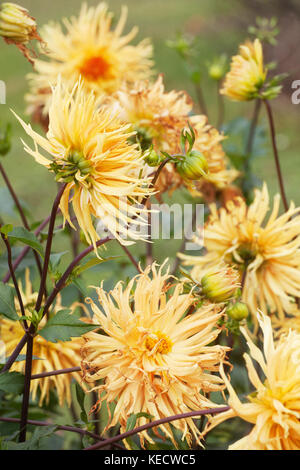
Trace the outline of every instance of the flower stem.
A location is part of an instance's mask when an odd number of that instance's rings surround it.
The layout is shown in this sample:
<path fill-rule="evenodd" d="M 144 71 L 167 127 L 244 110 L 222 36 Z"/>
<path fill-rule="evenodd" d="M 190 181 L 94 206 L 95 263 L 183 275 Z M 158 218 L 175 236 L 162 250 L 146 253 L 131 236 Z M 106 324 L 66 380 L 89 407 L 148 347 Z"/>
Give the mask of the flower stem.
<path fill-rule="evenodd" d="M 277 175 L 279 183 L 282 200 L 285 211 L 288 211 L 288 204 L 284 186 L 283 178 L 281 169 L 280 164 L 278 151 L 276 143 L 276 137 L 275 128 L 272 111 L 270 104 L 268 100 L 264 100 L 264 102 L 267 112 L 269 123 L 271 135 L 272 144 L 276 167 Z"/>
<path fill-rule="evenodd" d="M 0 171 L 8 189 L 14 201 L 19 213 L 24 226 L 28 231 L 30 231 L 30 227 L 22 207 L 18 198 L 11 184 L 2 164 L 0 162 Z M 40 274 L 41 276 L 42 271 L 41 264 L 39 256 L 34 249 L 33 252 L 36 262 Z"/>
<path fill-rule="evenodd" d="M 33 380 L 47 377 L 65 374 L 70 373 L 77 372 L 81 371 L 81 367 L 72 367 L 74 368 L 69 368 L 56 370 L 33 375 L 31 376 L 31 380 Z"/>
<path fill-rule="evenodd" d="M 194 85 L 197 99 L 199 106 L 201 114 L 202 113 L 208 116 L 207 109 L 201 85 L 199 83 L 195 83 Z"/>
<path fill-rule="evenodd" d="M 20 426 L 19 442 L 25 442 L 26 440 L 27 421 L 28 415 L 29 400 L 30 394 L 31 373 L 32 367 L 33 345 L 33 336 L 28 337 L 26 354 L 25 373 L 24 386 L 21 415 Z"/>
<path fill-rule="evenodd" d="M 102 438 L 98 435 L 89 431 L 71 426 L 57 425 L 54 424 L 57 428 L 57 430 L 61 430 L 71 432 L 77 433 L 82 435 L 86 435 L 91 437 L 99 441 L 103 441 L 103 438 Z M 53 423 L 43 421 L 33 420 L 27 420 L 27 424 L 29 425 L 45 427 L 43 426 L 53 426 L 53 425 Z M 0 422 L 15 423 L 16 423 L 20 422 L 20 419 L 16 418 L 0 417 Z M 123 447 L 119 446 L 117 446 L 121 449 L 123 449 Z"/>
<path fill-rule="evenodd" d="M 8 371 L 19 355 L 26 343 L 28 338 L 28 334 L 26 333 L 21 339 L 20 341 L 11 355 L 8 359 L 4 366 L 0 372 L 0 374 L 5 372 Z"/>
<path fill-rule="evenodd" d="M 125 439 L 133 435 L 148 429 L 180 419 L 183 419 L 192 417 L 196 417 L 209 414 L 211 415 L 227 411 L 230 409 L 230 406 L 216 408 L 193 411 L 189 412 L 167 417 L 154 421 L 145 424 L 134 429 L 118 435 L 84 449 L 85 450 L 95 450 L 114 443 L 121 440 Z"/>
<path fill-rule="evenodd" d="M 45 305 L 43 315 L 47 313 L 50 306 L 51 306 L 57 295 L 65 286 L 67 280 L 73 270 L 82 259 L 94 250 L 94 246 L 90 244 L 90 246 L 80 253 L 70 264 L 62 276 L 56 284 L 53 290 L 47 299 Z M 96 242 L 96 246 L 98 247 L 114 239 L 110 235 L 104 239 L 100 240 Z"/>
<path fill-rule="evenodd" d="M 29 246 L 26 246 L 22 251 L 20 254 L 13 263 L 13 265 L 14 272 L 27 254 L 29 252 L 30 248 Z M 37 237 L 38 236 L 48 223 L 50 219 L 49 215 L 40 225 L 35 231 L 34 233 Z M 11 276 L 11 272 L 9 270 L 1 282 L 6 283 L 9 281 L 9 280 Z"/>
<path fill-rule="evenodd" d="M 12 258 L 11 247 L 8 239 L 5 235 L 1 233 L 1 236 L 6 247 L 7 251 L 8 260 L 8 264 L 10 272 L 14 285 L 17 296 L 20 309 L 22 316 L 26 315 L 24 307 L 22 298 L 18 284 L 15 274 L 12 262 Z M 28 328 L 27 322 L 25 318 L 23 321 L 24 329 L 27 330 Z"/>
<path fill-rule="evenodd" d="M 122 245 L 118 240 L 118 242 L 123 250 L 126 254 L 132 263 L 133 265 L 140 274 L 141 272 L 141 270 L 137 262 L 125 245 Z"/>
<path fill-rule="evenodd" d="M 54 202 L 51 213 L 49 223 L 47 242 L 46 246 L 45 253 L 43 268 L 41 280 L 40 287 L 36 304 L 35 309 L 37 312 L 40 310 L 45 289 L 49 262 L 50 258 L 53 236 L 54 228 L 57 211 L 60 203 L 61 198 L 66 187 L 68 183 L 64 183 L 60 188 Z"/>
<path fill-rule="evenodd" d="M 87 255 L 94 250 L 94 246 L 91 245 L 78 255 L 70 264 L 65 272 L 55 286 L 53 290 L 47 299 L 42 316 L 46 315 L 50 307 L 55 299 L 57 295 L 65 286 L 66 281 L 76 265 Z M 24 335 L 4 366 L 0 372 L 2 373 L 10 369 L 10 368 L 15 361 L 23 347 L 24 347 L 28 339 L 29 335 L 34 333 L 34 328 L 32 324 L 29 329 L 29 332 Z M 109 236 L 104 239 L 95 243 L 97 247 L 114 239 Z"/>
<path fill-rule="evenodd" d="M 218 81 L 217 84 L 217 90 L 218 108 L 218 114 L 217 129 L 220 129 L 222 126 L 224 122 L 225 110 L 224 99 L 220 92 L 220 82 L 222 81 Z"/>

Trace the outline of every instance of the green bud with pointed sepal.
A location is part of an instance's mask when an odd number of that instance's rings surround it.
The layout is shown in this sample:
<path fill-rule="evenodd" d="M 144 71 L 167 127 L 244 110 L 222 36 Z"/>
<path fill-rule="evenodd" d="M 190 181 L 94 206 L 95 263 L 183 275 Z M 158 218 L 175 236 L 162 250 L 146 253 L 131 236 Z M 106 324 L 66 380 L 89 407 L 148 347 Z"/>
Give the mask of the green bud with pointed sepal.
<path fill-rule="evenodd" d="M 182 177 L 189 180 L 197 180 L 204 176 L 208 174 L 208 164 L 206 159 L 202 153 L 196 150 L 193 150 L 187 154 L 183 159 L 176 164 L 177 170 Z"/>
<path fill-rule="evenodd" d="M 249 314 L 249 310 L 246 304 L 242 302 L 237 302 L 228 306 L 226 312 L 229 317 L 235 320 L 239 321 L 243 320 L 247 318 Z"/>

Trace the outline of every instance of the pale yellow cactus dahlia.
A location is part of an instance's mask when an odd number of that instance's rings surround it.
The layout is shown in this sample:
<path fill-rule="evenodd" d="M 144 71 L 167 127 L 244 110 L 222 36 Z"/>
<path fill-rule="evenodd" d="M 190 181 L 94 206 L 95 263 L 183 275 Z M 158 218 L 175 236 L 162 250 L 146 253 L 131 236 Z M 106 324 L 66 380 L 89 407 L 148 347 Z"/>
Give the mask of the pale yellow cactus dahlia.
<path fill-rule="evenodd" d="M 204 228 L 204 245 L 207 251 L 203 256 L 192 256 L 180 255 L 183 260 L 183 264 L 193 266 L 191 273 L 196 280 L 200 280 L 206 270 L 222 260 L 229 264 L 233 264 L 240 269 L 243 285 L 242 300 L 247 304 L 255 320 L 257 308 L 266 313 L 278 314 L 279 318 L 284 318 L 284 312 L 292 314 L 297 310 L 295 299 L 299 294 L 300 278 L 300 219 L 299 210 L 292 202 L 288 211 L 279 216 L 280 196 L 275 195 L 273 208 L 270 213 L 268 188 L 264 183 L 262 190 L 256 190 L 253 203 L 248 207 L 241 197 L 227 203 L 226 208 L 217 209 L 216 205 L 210 205 L 211 214 Z"/>
<path fill-rule="evenodd" d="M 225 77 L 224 83 L 220 93 L 235 101 L 245 101 L 255 99 L 258 95 L 259 91 L 265 82 L 267 73 L 263 61 L 263 52 L 262 45 L 258 38 L 253 42 L 247 41 L 246 43 L 240 46 L 240 53 L 232 58 L 231 66 L 230 70 Z"/>
<path fill-rule="evenodd" d="M 90 303 L 94 314 L 93 321 L 100 326 L 99 331 L 84 335 L 86 342 L 82 350 L 82 368 L 86 382 L 94 382 L 102 378 L 103 383 L 93 388 L 99 392 L 99 406 L 105 400 L 109 403 L 116 402 L 116 407 L 107 427 L 121 424 L 121 431 L 125 431 L 128 418 L 131 414 L 143 412 L 152 416 L 153 420 L 193 410 L 207 409 L 215 405 L 205 394 L 223 389 L 223 382 L 217 374 L 228 348 L 220 345 L 211 345 L 220 332 L 216 324 L 222 315 L 220 307 L 210 304 L 202 307 L 190 314 L 189 310 L 196 300 L 192 294 L 182 294 L 183 287 L 180 283 L 176 285 L 172 294 L 168 295 L 167 281 L 171 275 L 154 264 L 130 281 L 126 288 L 120 281 L 110 293 L 106 293 L 102 287 L 96 289 L 99 300 L 99 307 L 90 299 Z M 174 421 L 173 425 L 182 432 L 190 443 L 192 435 L 198 442 L 201 434 L 191 418 Z M 160 430 L 176 444 L 169 424 L 160 426 Z M 144 432 L 140 435 L 141 442 L 152 440 L 148 433 Z M 140 417 L 137 423 L 142 424 L 148 421 L 146 417 Z"/>
<path fill-rule="evenodd" d="M 259 318 L 259 323 L 264 335 L 263 352 L 258 348 L 249 337 L 245 329 L 240 328 L 247 341 L 250 353 L 244 355 L 249 379 L 255 390 L 247 398 L 248 402 L 241 402 L 222 369 L 221 375 L 226 384 L 229 394 L 228 403 L 232 409 L 213 418 L 208 428 L 209 429 L 229 418 L 238 417 L 254 425 L 251 432 L 246 436 L 230 446 L 228 450 L 300 450 L 300 334 L 291 330 L 287 335 L 283 335 L 278 342 L 274 343 L 271 319 L 266 316 Z M 260 378 L 254 365 L 253 359 L 260 367 L 264 378 Z"/>
<path fill-rule="evenodd" d="M 49 113 L 49 129 L 46 139 L 33 131 L 31 127 L 18 118 L 27 133 L 34 140 L 35 148 L 31 149 L 24 143 L 26 152 L 33 156 L 37 162 L 43 165 L 56 174 L 56 180 L 67 184 L 61 200 L 60 207 L 65 219 L 73 226 L 69 213 L 69 206 L 71 202 L 78 222 L 88 242 L 95 246 L 99 237 L 93 225 L 93 217 L 99 218 L 114 236 L 123 244 L 131 243 L 127 238 L 139 239 L 142 235 L 130 224 L 134 222 L 136 226 L 145 222 L 141 218 L 141 213 L 144 209 L 139 206 L 140 199 L 149 194 L 148 179 L 142 176 L 143 164 L 142 155 L 136 145 L 130 144 L 128 140 L 132 134 L 128 125 L 122 123 L 114 112 L 107 107 L 101 106 L 101 98 L 96 98 L 93 93 L 85 94 L 84 83 L 80 80 L 71 90 L 59 81 L 54 90 Z M 44 149 L 50 155 L 50 160 L 40 153 L 38 146 Z"/>
<path fill-rule="evenodd" d="M 72 17 L 64 20 L 65 31 L 59 24 L 51 23 L 45 26 L 41 33 L 47 47 L 49 60 L 35 60 L 35 73 L 29 75 L 31 90 L 27 98 L 29 105 L 28 112 L 32 113 L 39 107 L 43 108 L 44 115 L 48 113 L 51 91 L 49 84 L 56 85 L 58 76 L 61 75 L 62 79 L 75 84 L 81 75 L 84 80 L 84 88 L 86 92 L 94 91 L 97 95 L 104 92 L 110 94 L 118 90 L 122 83 L 132 84 L 137 80 L 146 79 L 151 75 L 152 61 L 152 46 L 147 39 L 134 46 L 131 42 L 137 34 L 137 27 L 133 28 L 129 33 L 122 35 L 127 17 L 127 7 L 122 8 L 121 16 L 114 29 L 112 27 L 113 14 L 108 11 L 107 4 L 102 2 L 96 6 L 89 7 L 84 2 L 78 17 Z"/>

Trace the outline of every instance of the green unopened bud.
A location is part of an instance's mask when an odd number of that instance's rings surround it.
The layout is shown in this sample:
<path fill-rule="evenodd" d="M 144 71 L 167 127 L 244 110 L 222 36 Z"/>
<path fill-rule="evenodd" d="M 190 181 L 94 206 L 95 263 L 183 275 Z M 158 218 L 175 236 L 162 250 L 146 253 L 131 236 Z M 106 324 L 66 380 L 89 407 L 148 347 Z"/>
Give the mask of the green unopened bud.
<path fill-rule="evenodd" d="M 219 81 L 222 77 L 223 79 L 223 68 L 218 64 L 212 64 L 209 68 L 209 76 L 214 80 Z"/>
<path fill-rule="evenodd" d="M 32 39 L 37 37 L 36 24 L 35 19 L 31 17 L 26 9 L 16 4 L 7 2 L 1 4 L 0 9 L 0 35 L 9 41 L 20 44 L 26 44 Z"/>
<path fill-rule="evenodd" d="M 248 308 L 246 304 L 241 302 L 237 302 L 228 306 L 226 312 L 229 317 L 235 320 L 240 321 L 247 318 L 249 314 L 249 312 Z"/>
<path fill-rule="evenodd" d="M 201 281 L 202 293 L 212 302 L 218 303 L 222 302 L 226 302 L 233 298 L 236 294 L 237 290 L 239 286 L 239 276 L 237 271 L 233 268 L 229 266 L 223 265 L 225 266 L 219 266 L 212 270 L 202 277 Z"/>
<path fill-rule="evenodd" d="M 4 156 L 10 151 L 11 147 L 11 126 L 12 125 L 8 124 L 6 126 L 0 125 L 0 156 Z"/>
<path fill-rule="evenodd" d="M 210 63 L 207 64 L 208 70 L 209 77 L 216 81 L 220 81 L 225 75 L 227 70 L 227 59 L 226 55 L 222 55 L 216 58 Z"/>
<path fill-rule="evenodd" d="M 154 167 L 158 166 L 161 162 L 161 158 L 157 153 L 156 151 L 152 149 L 148 152 L 146 152 L 144 159 L 145 163 L 147 163 L 150 167 Z"/>
<path fill-rule="evenodd" d="M 197 180 L 204 176 L 208 173 L 208 164 L 206 159 L 202 153 L 195 150 L 193 150 L 181 159 L 178 163 L 177 162 L 176 167 L 180 175 L 184 178 L 190 180 Z"/>

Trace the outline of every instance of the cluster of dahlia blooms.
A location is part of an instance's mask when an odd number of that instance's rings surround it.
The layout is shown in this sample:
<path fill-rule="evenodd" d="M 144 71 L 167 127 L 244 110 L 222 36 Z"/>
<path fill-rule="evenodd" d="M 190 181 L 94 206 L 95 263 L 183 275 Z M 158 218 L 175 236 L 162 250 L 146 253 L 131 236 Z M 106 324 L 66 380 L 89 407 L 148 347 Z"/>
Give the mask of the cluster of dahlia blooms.
<path fill-rule="evenodd" d="M 33 63 L 33 72 L 28 76 L 30 89 L 26 96 L 28 115 L 43 128 L 36 130 L 13 112 L 27 135 L 23 145 L 25 152 L 52 174 L 59 187 L 51 214 L 34 234 L 9 183 L 8 188 L 20 212 L 25 227 L 13 228 L 0 220 L 0 233 L 7 252 L 9 270 L 0 287 L 0 352 L 4 344 L 3 381 L 4 393 L 7 377 L 24 377 L 20 423 L 20 443 L 25 442 L 30 398 L 41 406 L 49 405 L 51 393 L 56 391 L 59 405 L 66 404 L 76 415 L 75 396 L 71 380 L 76 382 L 77 400 L 81 408 L 81 422 L 87 427 L 70 430 L 96 439 L 93 449 L 113 443 L 119 438 L 110 434 L 117 428 L 120 442 L 129 449 L 139 446 L 149 450 L 169 441 L 173 450 L 182 444 L 201 449 L 216 426 L 236 416 L 253 425 L 249 433 L 228 449 L 269 450 L 300 450 L 300 208 L 287 203 L 282 180 L 269 99 L 280 92 L 277 81 L 266 82 L 268 69 L 264 64 L 262 43 L 257 39 L 242 44 L 225 77 L 224 59 L 209 73 L 220 85 L 220 94 L 234 101 L 262 100 L 268 110 L 281 192 L 271 201 L 266 183 L 255 189 L 252 202 L 247 202 L 239 177 L 244 177 L 225 154 L 223 127 L 214 127 L 185 91 L 166 90 L 163 74 L 155 74 L 151 43 L 147 38 L 136 44 L 137 27 L 124 34 L 128 10 L 124 7 L 117 23 L 105 2 L 91 7 L 84 3 L 78 16 L 45 26 L 38 35 L 35 21 L 23 7 L 5 2 L 0 7 L 0 34 L 6 42 L 16 44 Z M 190 201 L 206 203 L 205 227 L 197 226 L 199 252 L 196 257 L 179 251 L 173 267 L 167 259 L 156 261 L 145 233 L 149 228 L 150 198 L 174 198 L 180 188 Z M 111 290 L 106 289 L 98 264 L 105 261 L 98 249 L 111 240 L 117 240 L 139 274 L 108 279 Z M 74 257 L 63 273 L 57 270 L 59 254 L 51 253 L 58 215 L 63 217 L 63 228 L 68 227 Z M 254 389 L 247 397 L 240 399 L 229 376 L 235 365 L 234 358 L 245 350 L 244 337 L 251 355 L 245 353 L 245 370 Z M 71 306 L 66 307 L 60 292 L 72 283 L 83 290 L 78 278 L 91 266 L 99 278 L 89 297 L 84 294 L 72 299 Z M 34 251 L 40 277 L 31 285 L 33 272 L 25 271 L 25 280 L 17 279 L 15 271 L 31 247 Z M 137 261 L 127 247 L 139 241 L 147 242 L 146 255 Z M 26 44 L 35 39 L 40 42 L 40 56 L 34 60 L 29 54 Z M 15 259 L 10 243 L 29 244 Z M 47 237 L 36 239 L 49 222 Z M 107 237 L 101 237 L 99 223 L 106 229 Z M 78 264 L 89 254 L 93 257 L 83 265 Z M 89 246 L 79 253 L 80 241 Z M 0 162 L 1 175 L 9 182 Z M 90 414 L 85 413 L 88 396 Z M 71 288 L 68 296 L 76 296 Z"/>

